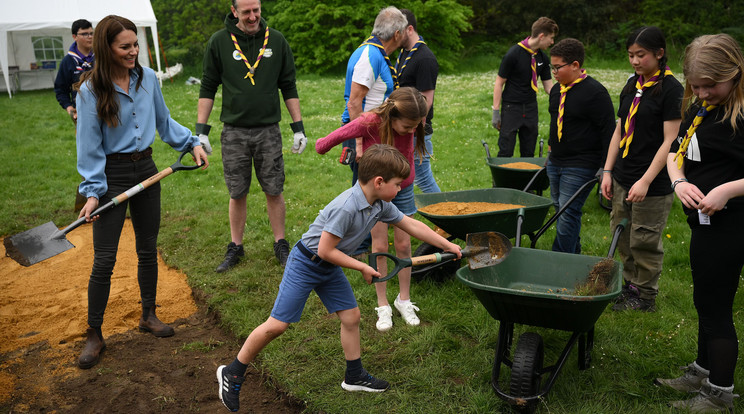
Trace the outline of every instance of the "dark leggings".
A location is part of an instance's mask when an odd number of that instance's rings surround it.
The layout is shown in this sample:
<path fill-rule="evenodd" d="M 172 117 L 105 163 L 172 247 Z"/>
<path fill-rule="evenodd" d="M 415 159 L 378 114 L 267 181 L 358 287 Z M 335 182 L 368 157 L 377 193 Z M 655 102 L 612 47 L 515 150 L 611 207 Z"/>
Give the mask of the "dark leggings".
<path fill-rule="evenodd" d="M 711 216 L 711 225 L 699 225 L 697 213 L 692 214 L 688 219 L 691 229 L 690 260 L 693 282 L 693 297 L 698 316 L 698 345 L 697 364 L 710 371 L 710 382 L 718 386 L 727 387 L 733 385 L 734 372 L 738 354 L 738 341 L 732 315 L 734 298 L 738 287 L 740 275 L 744 261 L 744 224 L 744 211 L 732 211 L 722 210 Z"/>
<path fill-rule="evenodd" d="M 135 234 L 138 263 L 138 277 L 142 306 L 151 307 L 155 305 L 158 272 L 157 263 L 157 240 L 160 224 L 160 185 L 157 183 L 103 214 L 93 224 L 94 263 L 88 286 L 88 324 L 92 327 L 101 327 L 110 292 L 111 278 L 116 260 L 119 241 L 126 215 L 128 205 Z M 105 169 L 109 191 L 99 201 L 99 207 L 116 196 L 156 173 L 157 169 L 152 159 L 145 159 L 136 162 L 113 160 L 108 160 Z"/>

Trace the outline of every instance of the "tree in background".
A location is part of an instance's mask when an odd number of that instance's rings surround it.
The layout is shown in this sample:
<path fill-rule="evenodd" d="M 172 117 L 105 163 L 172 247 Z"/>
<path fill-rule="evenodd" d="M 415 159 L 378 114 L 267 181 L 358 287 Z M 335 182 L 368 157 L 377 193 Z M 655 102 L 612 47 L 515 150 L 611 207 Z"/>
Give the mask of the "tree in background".
<path fill-rule="evenodd" d="M 381 9 L 391 4 L 390 0 L 369 0 L 365 1 L 333 0 L 321 2 L 313 0 L 278 0 L 267 15 L 268 22 L 284 34 L 292 48 L 298 70 L 307 73 L 325 73 L 329 71 L 342 73 L 351 54 L 371 33 L 375 18 Z M 460 34 L 470 29 L 468 21 L 473 15 L 469 7 L 460 4 L 454 0 L 437 0 L 392 2 L 397 7 L 410 9 L 417 16 L 418 30 L 437 57 L 443 70 L 452 69 L 463 47 Z"/>
<path fill-rule="evenodd" d="M 744 0 L 707 0 L 704 7 L 691 6 L 689 0 L 563 0 L 557 3 L 540 0 L 413 0 L 396 2 L 388 0 L 264 0 L 262 4 L 263 14 L 270 26 L 278 29 L 287 37 L 295 56 L 297 68 L 302 73 L 343 74 L 348 57 L 370 34 L 378 10 L 391 4 L 414 11 L 419 23 L 419 31 L 438 58 L 441 70 L 445 72 L 453 70 L 457 62 L 464 57 L 483 55 L 501 56 L 511 45 L 528 35 L 532 22 L 541 16 L 550 16 L 560 27 L 558 38 L 573 37 L 581 40 L 592 52 L 612 56 L 624 53 L 625 38 L 635 28 L 642 25 L 656 25 L 664 31 L 669 46 L 681 49 L 700 34 L 726 32 L 744 44 Z M 230 10 L 231 0 L 151 0 L 158 22 L 160 38 L 170 64 L 180 62 L 189 67 L 200 69 L 206 42 L 213 33 L 223 27 L 224 18 Z"/>
<path fill-rule="evenodd" d="M 230 11 L 231 0 L 150 0 L 158 22 L 159 37 L 170 65 L 179 62 L 186 66 L 197 66 L 201 68 L 202 57 L 208 40 L 213 33 L 223 27 L 225 17 Z"/>

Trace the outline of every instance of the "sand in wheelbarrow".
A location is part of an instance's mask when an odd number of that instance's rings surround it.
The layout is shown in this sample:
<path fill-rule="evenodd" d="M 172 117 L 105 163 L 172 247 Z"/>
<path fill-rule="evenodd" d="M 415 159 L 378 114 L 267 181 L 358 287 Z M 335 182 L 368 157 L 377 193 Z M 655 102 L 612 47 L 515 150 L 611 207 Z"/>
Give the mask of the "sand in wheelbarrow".
<path fill-rule="evenodd" d="M 504 168 L 516 169 L 527 170 L 538 170 L 541 168 L 539 165 L 527 162 L 511 162 L 513 163 L 508 163 L 499 165 L 499 167 Z"/>
<path fill-rule="evenodd" d="M 511 204 L 505 203 L 475 202 L 441 202 L 428 205 L 418 209 L 427 214 L 447 216 L 451 216 L 462 215 L 505 210 L 516 209 L 524 207 L 524 205 Z"/>
<path fill-rule="evenodd" d="M 595 296 L 605 294 L 609 292 L 610 284 L 612 280 L 615 263 L 613 259 L 605 258 L 594 265 L 594 266 L 591 270 L 587 279 L 584 283 L 578 285 L 575 290 L 575 295 L 582 296 Z"/>

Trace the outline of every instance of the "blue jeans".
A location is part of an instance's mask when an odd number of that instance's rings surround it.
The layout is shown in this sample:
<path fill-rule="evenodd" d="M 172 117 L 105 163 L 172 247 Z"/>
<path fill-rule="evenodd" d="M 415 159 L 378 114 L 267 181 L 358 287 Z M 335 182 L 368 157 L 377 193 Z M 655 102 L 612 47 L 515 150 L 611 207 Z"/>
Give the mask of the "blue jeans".
<path fill-rule="evenodd" d="M 551 196 L 557 213 L 583 185 L 594 178 L 597 170 L 593 168 L 565 167 L 557 167 L 549 161 L 546 168 L 550 183 Z M 558 219 L 556 223 L 557 233 L 552 247 L 553 251 L 580 254 L 581 250 L 580 236 L 582 212 L 582 208 L 592 188 L 586 188 L 567 208 Z"/>
<path fill-rule="evenodd" d="M 422 192 L 427 193 L 439 192 L 441 191 L 434 178 L 430 166 L 430 154 L 433 154 L 433 145 L 431 140 L 432 134 L 424 136 L 424 142 L 426 151 L 419 165 L 419 157 L 417 152 L 414 152 L 415 180 L 414 183 Z"/>

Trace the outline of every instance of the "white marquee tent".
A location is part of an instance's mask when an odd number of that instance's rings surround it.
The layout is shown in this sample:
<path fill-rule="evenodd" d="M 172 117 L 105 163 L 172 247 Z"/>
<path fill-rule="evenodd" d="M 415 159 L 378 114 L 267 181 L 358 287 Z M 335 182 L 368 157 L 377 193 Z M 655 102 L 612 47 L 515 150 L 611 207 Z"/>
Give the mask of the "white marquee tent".
<path fill-rule="evenodd" d="M 95 27 L 102 18 L 111 14 L 123 16 L 134 22 L 137 27 L 140 47 L 139 61 L 142 66 L 149 66 L 146 31 L 145 27 L 150 27 L 152 32 L 157 68 L 160 72 L 159 40 L 157 33 L 157 21 L 149 0 L 0 0 L 0 69 L 3 73 L 4 85 L 0 85 L 0 89 L 6 89 L 11 97 L 11 90 L 43 89 L 52 87 L 54 78 L 60 60 L 59 51 L 53 51 L 59 59 L 51 58 L 42 66 L 38 59 L 39 53 L 50 53 L 49 50 L 39 52 L 38 47 L 47 48 L 48 44 L 39 46 L 42 38 L 53 38 L 55 46 L 59 48 L 61 38 L 64 55 L 72 42 L 70 29 L 73 22 L 81 18 L 89 20 Z"/>

